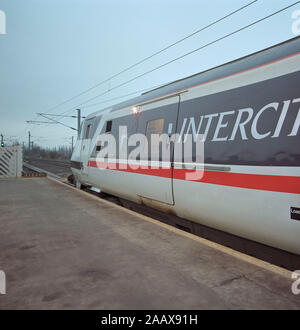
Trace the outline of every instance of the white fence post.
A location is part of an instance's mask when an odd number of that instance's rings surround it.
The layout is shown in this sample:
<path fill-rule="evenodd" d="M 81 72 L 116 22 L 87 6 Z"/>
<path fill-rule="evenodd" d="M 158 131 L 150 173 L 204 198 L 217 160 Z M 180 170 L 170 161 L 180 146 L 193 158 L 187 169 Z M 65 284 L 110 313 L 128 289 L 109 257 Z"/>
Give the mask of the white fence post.
<path fill-rule="evenodd" d="M 0 294 L 6 294 L 6 276 L 4 271 L 0 270 Z"/>
<path fill-rule="evenodd" d="M 22 150 L 21 146 L 14 146 L 12 147 L 0 147 L 0 178 L 7 177 L 22 177 L 23 159 Z"/>

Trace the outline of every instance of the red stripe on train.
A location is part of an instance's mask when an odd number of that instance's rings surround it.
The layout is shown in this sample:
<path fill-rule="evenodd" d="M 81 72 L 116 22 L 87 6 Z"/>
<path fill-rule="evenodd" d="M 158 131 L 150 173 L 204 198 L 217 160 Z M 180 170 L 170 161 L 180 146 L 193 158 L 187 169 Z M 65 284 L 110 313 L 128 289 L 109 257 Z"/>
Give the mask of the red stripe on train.
<path fill-rule="evenodd" d="M 255 174 L 237 173 L 222 172 L 212 171 L 204 171 L 204 174 L 202 178 L 195 181 L 199 182 L 213 184 L 236 187 L 251 189 L 272 191 L 279 192 L 293 193 L 300 194 L 300 177 L 290 176 L 268 175 Z M 177 179 L 184 180 L 186 173 L 191 170 L 179 169 L 174 169 L 174 178 Z"/>
<path fill-rule="evenodd" d="M 300 194 L 300 177 L 294 176 L 264 175 L 259 174 L 237 173 L 210 171 L 196 171 L 185 169 L 180 169 L 174 168 L 173 177 L 174 179 L 191 181 L 203 183 L 251 189 L 290 193 Z M 103 169 L 122 171 L 138 174 L 171 178 L 172 174 L 171 168 L 144 166 L 134 166 L 125 164 L 89 161 L 87 166 Z M 194 179 L 188 179 L 187 177 L 194 173 Z"/>
<path fill-rule="evenodd" d="M 168 178 L 172 177 L 170 168 L 162 167 L 143 166 L 139 165 L 133 166 L 135 165 L 129 164 L 131 165 L 119 163 L 102 162 L 90 161 L 88 163 L 89 168 L 90 167 L 96 167 L 102 169 L 114 170 L 127 172 L 146 175 L 157 176 Z"/>

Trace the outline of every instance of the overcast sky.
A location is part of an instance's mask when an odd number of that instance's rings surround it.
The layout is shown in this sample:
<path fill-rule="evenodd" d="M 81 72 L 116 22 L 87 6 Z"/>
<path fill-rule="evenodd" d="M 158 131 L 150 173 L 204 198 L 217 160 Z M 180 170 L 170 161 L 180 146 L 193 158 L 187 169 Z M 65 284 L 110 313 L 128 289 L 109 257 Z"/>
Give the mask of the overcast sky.
<path fill-rule="evenodd" d="M 297 0 L 259 0 L 249 7 L 205 31 L 200 33 L 103 85 L 57 108 L 51 108 L 176 41 L 238 8 L 253 1 L 250 0 L 79 0 L 0 0 L 0 10 L 4 11 L 6 16 L 6 34 L 0 35 L 0 131 L 6 140 L 16 137 L 20 142 L 28 142 L 28 131 L 31 131 L 33 141 L 42 146 L 56 146 L 70 143 L 72 135 L 76 136 L 76 132 L 61 125 L 40 125 L 26 124 L 26 120 L 45 120 L 36 116 L 36 112 L 44 112 L 76 114 L 75 109 L 77 105 L 131 78 L 192 50 L 295 2 Z M 81 106 L 82 111 L 85 115 L 125 99 L 89 106 L 109 99 L 168 82 L 190 75 L 254 52 L 296 36 L 292 33 L 292 13 L 300 8 L 299 4 L 288 10 L 231 37 L 184 58 L 148 75 Z M 62 119 L 65 124 L 76 127 L 76 119 Z"/>

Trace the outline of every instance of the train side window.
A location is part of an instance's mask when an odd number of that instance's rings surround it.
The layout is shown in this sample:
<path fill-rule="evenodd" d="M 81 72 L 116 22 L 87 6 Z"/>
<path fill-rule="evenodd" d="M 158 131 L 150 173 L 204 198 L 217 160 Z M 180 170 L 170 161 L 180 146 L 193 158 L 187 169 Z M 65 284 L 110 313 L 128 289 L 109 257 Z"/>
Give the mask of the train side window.
<path fill-rule="evenodd" d="M 91 126 L 91 124 L 90 124 L 88 125 L 87 126 L 85 135 L 85 139 L 88 139 L 89 138 L 89 134 Z"/>
<path fill-rule="evenodd" d="M 98 144 L 96 147 L 96 151 L 100 151 L 101 149 L 101 142 L 99 146 Z"/>
<path fill-rule="evenodd" d="M 164 119 L 162 118 L 153 120 L 147 122 L 146 129 L 146 135 L 149 139 L 150 138 L 152 134 L 162 134 L 163 132 L 164 123 Z"/>
<path fill-rule="evenodd" d="M 111 132 L 112 126 L 112 120 L 108 121 L 106 123 L 106 132 Z"/>
<path fill-rule="evenodd" d="M 92 139 L 93 139 L 94 136 L 99 126 L 99 121 L 100 123 L 101 116 L 98 116 L 94 118 L 93 119 L 91 123 L 91 128 L 89 134 L 89 138 Z"/>

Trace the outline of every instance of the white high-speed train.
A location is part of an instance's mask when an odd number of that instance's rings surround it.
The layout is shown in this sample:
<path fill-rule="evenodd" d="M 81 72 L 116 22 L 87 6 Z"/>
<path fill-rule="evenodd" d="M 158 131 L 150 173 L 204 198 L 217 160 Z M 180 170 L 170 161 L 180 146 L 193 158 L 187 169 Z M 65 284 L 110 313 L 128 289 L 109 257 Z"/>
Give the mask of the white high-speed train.
<path fill-rule="evenodd" d="M 147 92 L 138 97 L 91 114 L 84 121 L 71 158 L 72 170 L 77 186 L 86 185 L 98 188 L 103 192 L 152 207 L 207 226 L 276 248 L 300 255 L 300 38 L 298 37 L 264 50 Z M 126 126 L 128 136 L 137 133 L 146 134 L 178 134 L 182 137 L 186 134 L 201 135 L 204 142 L 204 176 L 195 180 L 188 179 L 185 164 L 194 161 L 196 151 L 187 159 L 176 155 L 170 146 L 171 156 L 170 161 L 160 161 L 158 166 L 153 168 L 147 154 L 140 156 L 139 162 L 145 166 L 132 168 L 120 165 L 132 161 L 117 152 L 115 159 L 98 160 L 97 155 L 101 150 L 99 135 L 103 133 L 112 134 L 119 145 L 119 126 Z M 127 153 L 133 150 L 131 145 Z"/>

